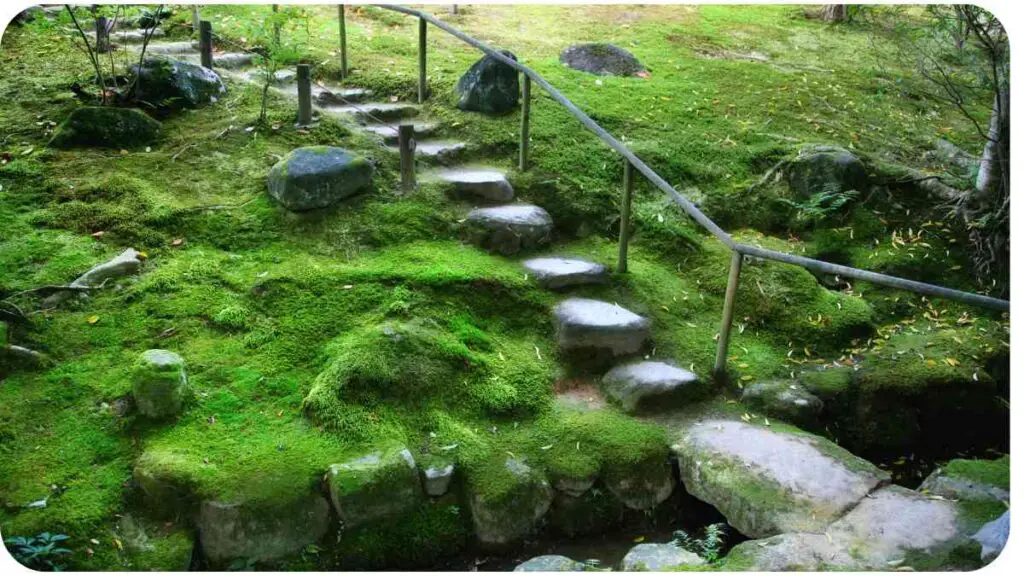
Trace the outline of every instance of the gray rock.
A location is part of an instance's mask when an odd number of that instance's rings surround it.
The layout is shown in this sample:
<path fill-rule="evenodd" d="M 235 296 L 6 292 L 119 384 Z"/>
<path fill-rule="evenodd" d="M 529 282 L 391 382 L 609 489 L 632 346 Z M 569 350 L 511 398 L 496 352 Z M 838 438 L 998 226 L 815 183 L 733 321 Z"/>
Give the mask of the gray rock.
<path fill-rule="evenodd" d="M 778 380 L 756 382 L 745 387 L 741 398 L 742 402 L 757 411 L 798 424 L 814 423 L 823 408 L 823 402 L 795 381 Z"/>
<path fill-rule="evenodd" d="M 621 569 L 629 572 L 641 571 L 664 572 L 674 567 L 683 566 L 696 566 L 705 564 L 704 560 L 696 554 L 671 543 L 644 543 L 633 546 L 622 560 Z"/>
<path fill-rule="evenodd" d="M 149 33 L 150 38 L 160 38 L 166 35 L 163 29 L 156 28 L 149 32 L 144 29 L 123 29 L 110 32 L 109 37 L 112 42 L 126 44 L 138 44 L 143 42 Z M 95 30 L 90 31 L 94 37 Z"/>
<path fill-rule="evenodd" d="M 510 202 L 515 196 L 513 189 L 503 173 L 497 170 L 479 169 L 449 169 L 441 172 L 438 177 L 451 186 L 455 195 L 461 197 L 467 197 L 492 202 Z"/>
<path fill-rule="evenodd" d="M 697 397 L 700 393 L 700 379 L 690 371 L 663 362 L 649 361 L 642 361 L 618 366 L 607 372 L 601 380 L 602 387 L 607 395 L 619 403 L 625 411 L 633 413 L 645 408 L 657 407 L 662 408 L 670 407 L 680 399 Z"/>
<path fill-rule="evenodd" d="M 822 571 L 830 567 L 845 567 L 849 569 L 855 567 L 853 559 L 843 550 L 823 534 L 795 533 L 786 533 L 759 540 L 748 540 L 735 546 L 726 557 L 722 570 L 727 571 L 785 572 L 810 571 Z"/>
<path fill-rule="evenodd" d="M 95 266 L 74 280 L 70 285 L 74 287 L 94 287 L 102 285 L 105 281 L 138 273 L 142 264 L 142 257 L 138 251 L 128 248 L 116 257 L 108 261 Z M 60 291 L 44 299 L 43 304 L 44 308 L 51 308 L 58 305 L 73 296 L 73 292 L 65 291 Z"/>
<path fill-rule="evenodd" d="M 253 55 L 245 53 L 223 53 L 213 55 L 213 66 L 219 68 L 236 69 L 253 64 Z"/>
<path fill-rule="evenodd" d="M 634 510 L 646 511 L 651 510 L 669 498 L 674 490 L 676 484 L 667 455 L 661 455 L 623 468 L 602 470 L 602 477 L 605 488 L 628 508 Z"/>
<path fill-rule="evenodd" d="M 542 257 L 524 261 L 523 264 L 531 275 L 537 280 L 540 285 L 548 289 L 558 289 L 585 284 L 597 284 L 605 282 L 607 278 L 607 269 L 604 265 L 581 259 L 557 257 Z"/>
<path fill-rule="evenodd" d="M 147 53 L 168 55 L 193 53 L 199 49 L 199 45 L 190 41 L 179 41 L 177 42 L 154 43 L 147 45 Z"/>
<path fill-rule="evenodd" d="M 490 493 L 489 486 L 478 485 L 471 481 L 469 487 L 469 499 L 473 525 L 476 538 L 482 545 L 494 547 L 504 546 L 518 541 L 531 532 L 537 522 L 550 508 L 554 493 L 546 479 L 522 461 L 509 458 L 505 463 L 506 472 L 512 476 L 508 488 L 499 494 Z"/>
<path fill-rule="evenodd" d="M 434 123 L 408 120 L 389 124 L 370 124 L 361 126 L 362 129 L 384 139 L 385 144 L 392 145 L 396 145 L 398 141 L 398 130 L 400 124 L 405 124 L 413 126 L 413 135 L 414 139 L 422 138 L 430 135 L 437 130 L 438 125 Z"/>
<path fill-rule="evenodd" d="M 316 86 L 312 86 L 312 95 L 318 105 L 324 106 L 329 105 L 346 105 L 363 101 L 373 95 L 373 91 L 365 88 L 324 87 Z"/>
<path fill-rule="evenodd" d="M 558 344 L 561 350 L 566 351 L 580 349 L 597 349 L 606 350 L 615 356 L 631 354 L 639 351 L 649 335 L 650 321 L 618 305 L 596 300 L 579 298 L 570 298 L 557 305 L 553 310 Z"/>
<path fill-rule="evenodd" d="M 288 210 L 295 212 L 312 210 L 326 207 L 363 190 L 369 186 L 374 169 L 365 158 L 355 156 L 342 148 L 323 146 L 313 146 L 295 149 L 274 166 L 269 173 L 268 186 L 270 195 Z"/>
<path fill-rule="evenodd" d="M 416 142 L 414 154 L 418 157 L 436 160 L 442 162 L 447 162 L 457 158 L 459 154 L 466 150 L 466 144 L 462 142 L 449 140 L 421 140 Z M 398 148 L 396 146 L 393 151 L 398 152 Z"/>
<path fill-rule="evenodd" d="M 275 85 L 282 85 L 291 83 L 296 81 L 297 72 L 295 70 L 288 69 L 284 70 L 278 70 L 273 73 L 271 83 Z M 262 85 L 265 80 L 265 72 L 261 70 L 255 70 L 250 72 L 246 75 L 249 80 L 258 83 Z"/>
<path fill-rule="evenodd" d="M 881 483 L 888 481 L 888 475 L 866 462 L 823 438 L 812 435 L 783 432 L 765 426 L 722 419 L 692 422 L 680 429 L 673 450 L 679 459 L 681 477 L 689 493 L 717 508 L 739 532 L 753 538 L 761 538 L 787 532 L 819 532 Z"/>
<path fill-rule="evenodd" d="M 374 521 L 398 516 L 413 509 L 424 501 L 423 492 L 415 461 L 410 451 L 405 448 L 394 448 L 386 451 L 376 452 L 348 462 L 332 465 L 327 472 L 327 482 L 332 502 L 344 529 L 349 530 Z"/>
<path fill-rule="evenodd" d="M 448 492 L 454 471 L 454 463 L 441 466 L 432 466 L 427 468 L 422 471 L 423 481 L 423 487 L 426 494 L 432 497 L 439 497 L 444 495 Z"/>
<path fill-rule="evenodd" d="M 561 572 L 564 571 L 584 571 L 586 565 L 567 557 L 558 555 L 542 555 L 531 559 L 516 566 L 513 571 Z"/>
<path fill-rule="evenodd" d="M 139 82 L 136 88 L 138 96 L 141 100 L 173 107 L 179 105 L 195 107 L 215 101 L 226 92 L 226 88 L 218 75 L 213 71 L 204 67 L 168 57 L 147 57 L 140 68 L 133 64 L 132 68 L 138 71 Z"/>
<path fill-rule="evenodd" d="M 806 198 L 818 193 L 826 191 L 836 193 L 852 190 L 867 191 L 870 181 L 867 169 L 861 160 L 846 149 L 832 146 L 809 145 L 800 149 L 796 158 L 791 160 L 784 172 L 790 189 L 800 197 Z"/>
<path fill-rule="evenodd" d="M 67 119 L 59 125 L 48 145 L 62 148 L 85 147 L 89 146 L 121 149 L 137 147 L 152 143 L 158 139 L 161 133 L 161 124 L 138 109 L 109 106 L 87 106 L 74 109 Z"/>
<path fill-rule="evenodd" d="M 324 113 L 334 115 L 349 116 L 360 122 L 371 124 L 383 121 L 391 121 L 414 116 L 419 113 L 419 107 L 413 104 L 402 102 L 367 102 L 359 104 L 327 105 L 322 106 Z"/>
<path fill-rule="evenodd" d="M 561 53 L 560 61 L 571 68 L 593 74 L 602 75 L 633 76 L 647 70 L 631 53 L 619 47 L 610 44 L 600 43 L 572 45 Z"/>
<path fill-rule="evenodd" d="M 201 504 L 197 524 L 203 553 L 214 562 L 223 562 L 236 559 L 248 559 L 256 561 L 269 561 L 293 554 L 318 541 L 326 534 L 330 519 L 329 504 L 321 495 L 311 494 L 286 503 L 276 503 L 272 506 L 252 506 L 240 504 L 206 501 Z"/>
<path fill-rule="evenodd" d="M 1009 509 L 997 519 L 987 523 L 975 534 L 970 538 L 982 545 L 981 560 L 987 562 L 999 555 L 1005 546 L 1008 540 L 1010 524 Z"/>
<path fill-rule="evenodd" d="M 147 417 L 157 419 L 167 418 L 178 414 L 182 410 L 188 391 L 184 360 L 178 354 L 166 350 L 152 349 L 144 352 L 136 363 L 133 372 L 133 397 L 140 413 Z"/>
<path fill-rule="evenodd" d="M 1003 488 L 983 483 L 972 479 L 949 475 L 945 468 L 936 468 L 922 483 L 918 489 L 922 493 L 938 496 L 954 500 L 994 500 L 1008 503 L 1011 494 Z"/>
<path fill-rule="evenodd" d="M 520 90 L 518 71 L 504 63 L 489 56 L 484 56 L 470 67 L 468 71 L 461 77 L 456 86 L 457 104 L 458 108 L 465 111 L 474 111 L 495 114 L 502 114 L 517 108 Z M 517 60 L 514 54 L 506 50 L 501 50 L 503 55 L 513 60 Z"/>
<path fill-rule="evenodd" d="M 468 214 L 465 224 L 465 229 L 470 241 L 487 249 L 506 255 L 511 255 L 523 250 L 537 248 L 550 242 L 554 223 L 551 217 L 544 209 L 536 206 L 523 204 L 515 204 L 503 206 L 475 209 Z"/>
<path fill-rule="evenodd" d="M 573 478 L 565 476 L 556 476 L 553 482 L 556 489 L 568 495 L 577 497 L 582 495 L 592 488 L 598 477 L 597 473 L 581 478 Z"/>

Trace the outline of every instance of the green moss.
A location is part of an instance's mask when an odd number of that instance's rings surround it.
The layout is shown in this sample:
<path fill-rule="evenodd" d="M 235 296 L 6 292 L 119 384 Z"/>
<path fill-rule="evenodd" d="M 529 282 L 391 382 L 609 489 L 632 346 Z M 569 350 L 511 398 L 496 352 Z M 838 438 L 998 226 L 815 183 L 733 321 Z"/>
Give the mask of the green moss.
<path fill-rule="evenodd" d="M 1008 490 L 1010 489 L 1010 456 L 1006 455 L 996 460 L 973 460 L 957 459 L 949 461 L 943 468 L 944 472 L 949 476 L 963 479 Z"/>
<path fill-rule="evenodd" d="M 161 134 L 161 126 L 159 122 L 149 117 L 138 109 L 118 108 L 110 106 L 96 107 L 88 106 L 76 109 L 70 115 L 56 130 L 49 144 L 57 147 L 92 146 L 120 148 L 132 148 L 153 143 Z"/>

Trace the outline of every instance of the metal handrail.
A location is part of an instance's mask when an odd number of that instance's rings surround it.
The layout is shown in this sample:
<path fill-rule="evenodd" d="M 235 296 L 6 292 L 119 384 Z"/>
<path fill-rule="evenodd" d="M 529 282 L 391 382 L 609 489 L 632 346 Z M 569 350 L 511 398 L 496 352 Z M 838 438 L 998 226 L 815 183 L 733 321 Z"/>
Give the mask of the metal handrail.
<path fill-rule="evenodd" d="M 723 311 L 722 328 L 719 334 L 715 369 L 716 375 L 723 375 L 733 312 L 733 306 L 743 255 L 777 261 L 802 267 L 809 270 L 857 279 L 885 286 L 958 301 L 973 305 L 1003 311 L 1009 311 L 1009 301 L 988 296 L 840 265 L 739 243 L 735 240 L 624 145 L 605 130 L 536 72 L 523 64 L 506 56 L 482 41 L 478 40 L 424 12 L 402 6 L 377 5 L 381 8 L 420 18 L 420 87 L 425 86 L 425 23 L 429 23 L 522 73 L 528 80 L 536 83 L 583 124 L 627 161 L 626 188 L 623 204 L 627 211 L 631 186 L 630 167 L 638 171 L 679 205 L 686 213 L 720 241 L 733 251 L 733 256 Z M 627 227 L 623 226 L 620 240 L 624 246 Z M 625 268 L 623 259 L 620 263 L 620 271 Z"/>

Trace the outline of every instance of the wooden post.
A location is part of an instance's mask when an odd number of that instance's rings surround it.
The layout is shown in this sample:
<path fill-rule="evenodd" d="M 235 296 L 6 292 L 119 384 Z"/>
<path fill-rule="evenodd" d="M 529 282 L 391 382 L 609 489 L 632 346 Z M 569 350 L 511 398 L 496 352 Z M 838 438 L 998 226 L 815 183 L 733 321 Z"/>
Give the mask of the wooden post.
<path fill-rule="evenodd" d="M 275 21 L 273 25 L 275 43 L 279 45 L 280 43 L 280 24 Z M 279 9 L 279 4 L 272 4 L 271 8 L 273 13 L 278 13 Z"/>
<path fill-rule="evenodd" d="M 345 7 L 342 3 L 338 8 L 339 29 L 340 39 L 341 78 L 339 80 L 344 81 L 347 75 L 347 47 L 346 36 L 345 13 Z"/>
<path fill-rule="evenodd" d="M 107 53 L 110 49 L 108 24 L 108 19 L 104 16 L 98 16 L 95 21 L 96 37 L 96 51 L 99 53 Z"/>
<path fill-rule="evenodd" d="M 407 124 L 399 125 L 398 143 L 400 154 L 400 162 L 401 184 L 403 191 L 408 192 L 412 191 L 416 184 L 415 177 L 414 154 L 415 143 L 413 139 L 414 131 L 413 125 Z"/>
<path fill-rule="evenodd" d="M 451 4 L 449 12 L 453 15 L 457 15 L 458 13 L 458 5 L 456 4 Z"/>
<path fill-rule="evenodd" d="M 529 120 L 531 100 L 531 78 L 527 75 L 523 73 L 522 99 L 521 110 L 521 124 L 520 139 L 519 170 L 524 172 L 527 168 L 528 160 L 529 136 Z"/>
<path fill-rule="evenodd" d="M 621 205 L 620 224 L 619 254 L 617 270 L 618 274 L 627 272 L 627 255 L 631 216 L 631 204 L 634 185 L 635 173 L 633 167 L 629 161 L 624 159 L 623 193 Z"/>
<path fill-rule="evenodd" d="M 212 26 L 210 22 L 204 20 L 200 22 L 200 40 L 201 66 L 211 69 L 213 68 L 213 63 L 212 50 L 213 46 L 212 39 Z"/>
<path fill-rule="evenodd" d="M 312 124 L 311 79 L 310 78 L 310 64 L 298 64 L 297 69 L 298 114 L 298 124 L 301 126 L 307 126 Z"/>
<path fill-rule="evenodd" d="M 726 372 L 726 364 L 735 300 L 743 257 L 739 251 L 733 251 L 723 309 L 722 321 L 718 337 L 717 350 L 713 376 L 720 379 L 724 379 Z"/>
<path fill-rule="evenodd" d="M 192 5 L 192 24 L 193 34 L 198 34 L 200 30 L 200 16 L 199 5 Z"/>
<path fill-rule="evenodd" d="M 419 20 L 419 76 L 418 101 L 421 105 L 425 101 L 427 96 L 426 65 L 426 50 L 427 28 L 427 21 L 421 17 Z"/>

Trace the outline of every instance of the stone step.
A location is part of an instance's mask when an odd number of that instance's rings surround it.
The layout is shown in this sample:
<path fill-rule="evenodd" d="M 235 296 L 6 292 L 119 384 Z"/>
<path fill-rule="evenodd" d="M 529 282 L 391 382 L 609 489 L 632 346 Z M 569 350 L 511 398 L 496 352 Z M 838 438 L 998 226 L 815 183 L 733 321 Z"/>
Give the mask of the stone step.
<path fill-rule="evenodd" d="M 213 66 L 215 70 L 218 69 L 235 71 L 253 64 L 253 55 L 245 53 L 213 53 Z M 189 53 L 180 55 L 180 59 L 195 64 L 201 64 L 201 57 L 199 53 Z M 238 77 L 244 80 L 248 79 L 247 75 L 238 73 Z"/>
<path fill-rule="evenodd" d="M 577 298 L 570 298 L 557 305 L 553 310 L 559 348 L 563 351 L 584 350 L 596 350 L 607 351 L 613 356 L 633 354 L 639 351 L 649 335 L 650 321 L 616 304 L 591 299 Z"/>
<path fill-rule="evenodd" d="M 141 44 L 146 36 L 146 31 L 142 29 L 122 29 L 118 28 L 109 32 L 109 38 L 112 43 L 119 44 Z M 165 32 L 161 28 L 156 28 L 152 33 L 150 38 L 159 38 L 165 36 Z M 86 35 L 93 42 L 96 36 L 95 29 L 85 30 Z M 66 30 L 77 36 L 79 32 L 73 27 Z"/>
<path fill-rule="evenodd" d="M 464 142 L 449 140 L 433 139 L 417 140 L 415 154 L 418 158 L 443 163 L 450 162 L 454 160 L 466 150 L 467 146 Z M 393 152 L 398 153 L 398 146 L 388 146 Z"/>
<path fill-rule="evenodd" d="M 339 105 L 327 105 L 322 107 L 325 114 L 337 116 L 347 116 L 365 124 L 377 124 L 415 116 L 419 113 L 419 106 L 404 102 L 367 102 L 359 104 Z"/>
<path fill-rule="evenodd" d="M 364 102 L 373 95 L 373 91 L 369 89 L 356 87 L 346 87 L 315 85 L 312 88 L 312 95 L 316 104 L 321 106 L 334 105 L 343 105 Z"/>
<path fill-rule="evenodd" d="M 617 366 L 603 376 L 601 383 L 606 394 L 621 405 L 626 412 L 633 413 L 643 410 L 670 408 L 682 401 L 700 396 L 703 391 L 699 377 L 689 371 L 664 362 L 654 361 L 641 361 Z"/>
<path fill-rule="evenodd" d="M 199 47 L 198 43 L 187 41 L 180 41 L 176 42 L 154 43 L 147 44 L 146 53 L 171 55 L 178 54 L 187 54 L 199 51 Z"/>
<path fill-rule="evenodd" d="M 502 171 L 493 168 L 464 166 L 443 170 L 433 175 L 449 187 L 452 194 L 458 198 L 491 202 L 508 202 L 514 199 L 515 195 L 514 190 Z"/>
<path fill-rule="evenodd" d="M 486 249 L 498 252 L 505 255 L 511 255 L 526 249 L 533 249 L 550 243 L 553 226 L 553 219 L 544 209 L 537 206 L 525 204 L 511 204 L 502 206 L 475 209 L 469 213 L 465 221 L 465 232 L 470 241 Z"/>
<path fill-rule="evenodd" d="M 368 124 L 362 127 L 362 129 L 382 138 L 387 145 L 396 145 L 398 141 L 398 130 L 400 124 L 408 124 L 413 126 L 413 134 L 414 138 L 422 138 L 430 136 L 437 131 L 438 127 L 436 123 L 421 121 L 404 121 L 386 124 Z"/>
<path fill-rule="evenodd" d="M 607 278 L 607 269 L 604 265 L 581 259 L 558 257 L 541 257 L 524 261 L 523 264 L 531 275 L 536 279 L 541 286 L 550 289 L 560 289 L 583 284 L 596 284 L 605 282 Z"/>
<path fill-rule="evenodd" d="M 282 92 L 293 94 L 297 94 L 297 90 L 294 86 L 297 74 L 295 70 L 287 69 L 274 72 L 273 77 L 272 84 L 280 87 L 290 84 L 294 85 L 280 90 Z M 264 81 L 264 71 L 259 69 L 247 71 L 245 78 L 249 81 L 262 85 Z"/>

